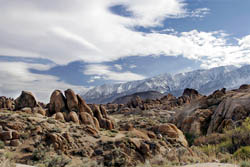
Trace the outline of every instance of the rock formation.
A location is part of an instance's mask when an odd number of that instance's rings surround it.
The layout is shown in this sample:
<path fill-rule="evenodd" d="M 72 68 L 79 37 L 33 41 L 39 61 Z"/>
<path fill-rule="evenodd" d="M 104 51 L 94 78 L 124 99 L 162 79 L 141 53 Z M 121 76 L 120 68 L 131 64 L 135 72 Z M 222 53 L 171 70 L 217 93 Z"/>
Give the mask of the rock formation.
<path fill-rule="evenodd" d="M 31 92 L 24 91 L 23 90 L 21 94 L 15 101 L 15 108 L 16 110 L 21 109 L 26 107 L 33 108 L 37 106 L 38 106 L 38 104 L 34 96 Z"/>
<path fill-rule="evenodd" d="M 114 128 L 114 124 L 108 117 L 107 112 L 104 106 L 94 105 L 92 105 L 92 110 L 80 96 L 75 94 L 73 90 L 69 89 L 65 91 L 65 98 L 61 91 L 57 90 L 54 91 L 51 96 L 50 100 L 49 109 L 49 113 L 52 115 L 59 112 L 63 114 L 57 114 L 55 115 L 55 119 L 68 121 L 71 121 L 78 124 L 80 123 L 84 124 L 89 125 L 97 129 L 102 128 L 106 129 L 110 129 L 110 130 Z"/>
<path fill-rule="evenodd" d="M 3 95 L 1 98 L 0 96 L 0 109 L 3 108 L 1 109 L 14 110 L 15 108 L 15 103 L 13 99 L 4 97 Z"/>
<path fill-rule="evenodd" d="M 55 90 L 52 94 L 50 98 L 49 108 L 49 112 L 51 116 L 52 115 L 58 112 L 65 112 L 67 110 L 66 101 L 65 97 L 64 96 L 60 90 Z"/>

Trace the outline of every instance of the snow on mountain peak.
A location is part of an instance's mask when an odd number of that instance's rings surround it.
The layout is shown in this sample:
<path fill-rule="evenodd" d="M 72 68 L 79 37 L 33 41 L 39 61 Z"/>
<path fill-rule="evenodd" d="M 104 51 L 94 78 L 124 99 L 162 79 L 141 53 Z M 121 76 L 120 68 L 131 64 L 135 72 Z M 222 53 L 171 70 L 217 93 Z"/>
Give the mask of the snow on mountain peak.
<path fill-rule="evenodd" d="M 91 89 L 82 95 L 87 102 L 96 103 L 103 103 L 110 102 L 119 97 L 126 95 L 132 94 L 137 92 L 152 91 L 157 91 L 163 93 L 171 93 L 177 96 L 181 95 L 181 94 L 185 88 L 193 88 L 204 94 L 212 93 L 210 92 L 224 87 L 229 88 L 234 88 L 243 84 L 250 83 L 250 64 L 239 68 L 235 66 L 225 66 L 208 69 L 203 69 L 172 75 L 167 73 L 143 80 L 136 81 L 132 81 L 125 83 L 114 84 L 97 86 Z"/>

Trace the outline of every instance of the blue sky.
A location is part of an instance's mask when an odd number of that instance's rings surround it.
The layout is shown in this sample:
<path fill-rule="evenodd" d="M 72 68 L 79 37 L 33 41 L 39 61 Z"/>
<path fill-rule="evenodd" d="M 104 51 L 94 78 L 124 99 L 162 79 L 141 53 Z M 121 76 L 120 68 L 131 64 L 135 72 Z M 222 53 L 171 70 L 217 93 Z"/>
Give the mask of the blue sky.
<path fill-rule="evenodd" d="M 201 68 L 210 68 L 225 65 L 235 65 L 240 66 L 250 63 L 250 24 L 249 20 L 250 14 L 249 8 L 250 0 L 192 0 L 94 0 L 90 2 L 79 0 L 72 1 L 62 0 L 56 0 L 52 2 L 48 0 L 27 1 L 23 0 L 16 0 L 10 1 L 0 0 L 1 21 L 0 28 L 0 95 L 16 97 L 22 89 L 31 91 L 42 101 L 47 100 L 52 90 L 72 88 L 78 92 L 84 92 L 90 87 L 104 84 L 124 82 L 143 79 L 164 73 L 176 73 L 189 71 Z"/>

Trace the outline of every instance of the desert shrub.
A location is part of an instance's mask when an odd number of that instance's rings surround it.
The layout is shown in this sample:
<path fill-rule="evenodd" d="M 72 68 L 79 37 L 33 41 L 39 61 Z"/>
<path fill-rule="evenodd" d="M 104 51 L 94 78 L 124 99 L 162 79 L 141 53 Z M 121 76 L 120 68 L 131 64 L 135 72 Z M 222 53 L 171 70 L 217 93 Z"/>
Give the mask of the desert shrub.
<path fill-rule="evenodd" d="M 203 145 L 205 146 L 201 146 L 200 149 L 200 150 L 208 156 L 212 156 L 216 155 L 216 154 L 218 150 L 216 145 Z"/>
<path fill-rule="evenodd" d="M 250 161 L 244 161 L 240 163 L 240 167 L 250 167 Z"/>
<path fill-rule="evenodd" d="M 29 133 L 22 133 L 21 135 L 21 139 L 25 139 L 24 140 L 29 138 L 30 134 L 29 136 Z"/>
<path fill-rule="evenodd" d="M 250 159 L 250 118 L 248 118 L 242 122 L 240 126 L 236 127 L 233 129 L 226 129 L 224 130 L 224 134 L 211 134 L 207 136 L 203 136 L 196 139 L 195 139 L 194 143 L 200 150 L 202 152 L 209 156 L 213 156 L 218 157 L 221 161 L 226 162 L 233 158 L 239 161 L 242 160 L 246 160 Z M 227 154 L 230 153 L 228 157 L 222 156 L 219 155 L 225 155 Z M 231 156 L 232 158 L 229 157 Z"/>
<path fill-rule="evenodd" d="M 56 122 L 56 120 L 52 118 L 48 118 L 47 122 L 51 124 L 55 124 Z"/>
<path fill-rule="evenodd" d="M 3 149 L 5 146 L 4 142 L 0 140 L 0 149 Z"/>
<path fill-rule="evenodd" d="M 45 166 L 50 167 L 64 167 L 70 163 L 71 161 L 71 160 L 66 158 L 63 156 L 55 156 L 57 157 L 53 157 L 53 158 L 48 160 L 46 164 L 48 164 Z"/>
<path fill-rule="evenodd" d="M 111 137 L 115 137 L 117 133 L 111 132 L 113 131 L 108 130 L 106 133 L 106 136 Z"/>
<path fill-rule="evenodd" d="M 32 154 L 32 160 L 36 161 L 40 161 L 44 160 L 46 155 L 46 151 L 43 149 L 39 148 L 35 150 L 34 151 Z"/>
<path fill-rule="evenodd" d="M 206 136 L 201 136 L 197 138 L 196 137 L 193 144 L 196 146 L 206 145 L 211 144 L 213 145 L 218 144 L 222 142 L 226 141 L 226 137 L 225 134 L 214 133 L 210 134 Z"/>
<path fill-rule="evenodd" d="M 232 153 L 234 149 L 234 147 L 231 141 L 229 140 L 227 140 L 221 143 L 216 146 L 217 148 L 217 152 L 228 153 L 226 152 Z"/>
<path fill-rule="evenodd" d="M 114 129 L 110 130 L 112 133 L 118 133 L 118 130 Z"/>
<path fill-rule="evenodd" d="M 32 158 L 31 156 L 32 161 L 32 165 L 34 165 L 44 167 L 64 167 L 70 163 L 71 161 L 71 160 L 62 155 L 52 156 L 49 154 L 50 148 L 45 148 L 41 145 L 39 145 L 36 150 L 32 153 Z"/>
<path fill-rule="evenodd" d="M 249 117 L 244 121 L 243 121 L 242 125 L 238 127 L 231 130 L 225 131 L 226 135 L 231 142 L 232 143 L 232 147 L 230 151 L 230 153 L 233 153 L 241 147 L 250 145 L 250 117 Z"/>
<path fill-rule="evenodd" d="M 189 133 L 185 133 L 185 136 L 187 141 L 190 147 L 191 146 L 194 144 L 194 140 L 198 137 L 196 135 Z"/>
<path fill-rule="evenodd" d="M 233 153 L 234 158 L 243 160 L 247 160 L 250 159 L 250 146 L 246 146 L 244 147 L 239 148 L 234 154 Z"/>

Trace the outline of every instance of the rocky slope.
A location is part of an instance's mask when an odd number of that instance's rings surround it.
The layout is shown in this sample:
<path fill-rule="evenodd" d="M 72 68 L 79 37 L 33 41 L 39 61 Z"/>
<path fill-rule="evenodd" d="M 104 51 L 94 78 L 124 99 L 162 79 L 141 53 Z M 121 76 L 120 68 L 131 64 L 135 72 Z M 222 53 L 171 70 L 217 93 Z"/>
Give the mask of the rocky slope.
<path fill-rule="evenodd" d="M 68 89 L 63 93 L 57 89 L 51 95 L 49 104 L 45 105 L 36 101 L 34 95 L 30 92 L 23 91 L 17 99 L 13 99 L 1 97 L 0 120 L 0 157 L 8 157 L 11 153 L 14 162 L 19 163 L 33 165 L 41 165 L 50 167 L 59 166 L 78 166 L 81 164 L 96 165 L 113 166 L 135 166 L 140 163 L 144 163 L 149 160 L 152 163 L 158 163 L 157 156 L 163 157 L 167 156 L 175 161 L 185 162 L 189 162 L 188 158 L 184 159 L 178 158 L 182 155 L 191 156 L 198 155 L 190 149 L 183 133 L 173 124 L 167 122 L 163 123 L 152 124 L 149 119 L 145 121 L 133 120 L 125 118 L 120 119 L 114 115 L 108 115 L 104 105 L 88 104 L 78 95 L 75 94 L 72 90 Z"/>
<path fill-rule="evenodd" d="M 44 104 L 36 101 L 35 96 L 30 92 L 23 91 L 17 99 L 13 99 L 4 97 L 0 97 L 0 166 L 6 158 L 18 163 L 27 164 L 36 166 L 55 167 L 64 166 L 73 167 L 85 165 L 86 166 L 138 166 L 136 165 L 164 166 L 167 164 L 178 165 L 201 162 L 221 161 L 225 163 L 224 156 L 232 160 L 232 155 L 224 150 L 214 157 L 209 154 L 198 146 L 201 145 L 218 142 L 223 134 L 224 129 L 239 127 L 246 118 L 250 116 L 250 85 L 243 85 L 238 89 L 227 91 L 224 89 L 218 90 L 208 96 L 203 96 L 196 90 L 187 88 L 183 91 L 182 96 L 178 97 L 169 94 L 159 99 L 148 99 L 144 100 L 137 96 L 134 97 L 125 104 L 108 104 L 104 105 L 88 104 L 78 95 L 69 89 L 63 93 L 56 89 L 51 95 L 49 104 Z M 188 133 L 198 137 L 194 143 L 198 143 L 197 145 L 189 142 Z M 249 145 L 250 136 L 245 134 L 243 144 Z M 201 141 L 200 137 L 207 139 Z M 237 137 L 234 141 L 238 141 Z"/>
<path fill-rule="evenodd" d="M 112 103 L 117 104 L 125 104 L 127 103 L 137 96 L 141 98 L 143 100 L 150 99 L 154 100 L 162 98 L 164 95 L 156 91 L 148 91 L 144 92 L 138 92 L 131 95 L 128 95 L 120 97 L 114 100 Z"/>
<path fill-rule="evenodd" d="M 153 91 L 157 91 L 164 94 L 171 93 L 176 96 L 180 96 L 185 88 L 192 88 L 197 90 L 203 94 L 211 94 L 214 90 L 223 88 L 232 89 L 238 87 L 243 84 L 246 84 L 250 82 L 250 65 L 239 68 L 232 66 L 219 67 L 206 70 L 197 70 L 189 72 L 176 74 L 175 75 L 165 74 L 161 75 L 151 78 L 139 81 L 134 81 L 125 83 L 110 85 L 106 85 L 98 86 L 80 95 L 88 102 L 91 103 L 104 103 L 111 102 L 117 98 L 123 96 L 129 95 L 138 92 Z"/>

